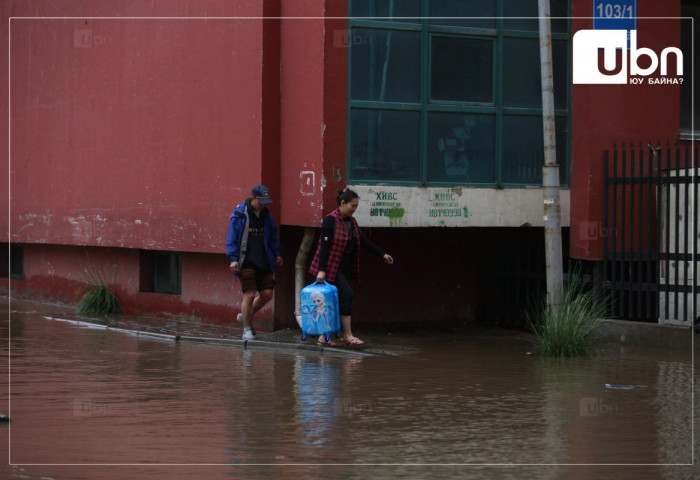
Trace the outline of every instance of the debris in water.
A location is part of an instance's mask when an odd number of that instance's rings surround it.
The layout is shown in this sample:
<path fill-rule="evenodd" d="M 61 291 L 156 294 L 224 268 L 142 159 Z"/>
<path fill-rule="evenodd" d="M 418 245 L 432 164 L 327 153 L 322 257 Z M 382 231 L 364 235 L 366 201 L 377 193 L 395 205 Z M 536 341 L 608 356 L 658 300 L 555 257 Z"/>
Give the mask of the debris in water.
<path fill-rule="evenodd" d="M 646 385 L 627 385 L 609 384 L 605 384 L 605 388 L 607 389 L 620 390 L 632 390 L 638 388 L 646 388 Z"/>

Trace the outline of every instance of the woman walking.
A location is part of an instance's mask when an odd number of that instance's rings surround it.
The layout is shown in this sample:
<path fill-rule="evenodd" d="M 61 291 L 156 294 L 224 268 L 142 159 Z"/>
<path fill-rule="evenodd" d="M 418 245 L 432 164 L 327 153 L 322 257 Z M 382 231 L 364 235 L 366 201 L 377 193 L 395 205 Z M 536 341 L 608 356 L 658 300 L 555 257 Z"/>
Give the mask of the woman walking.
<path fill-rule="evenodd" d="M 354 293 L 350 285 L 350 279 L 359 279 L 359 251 L 361 246 L 375 255 L 383 258 L 386 264 L 393 265 L 393 259 L 391 255 L 387 254 L 363 235 L 353 215 L 358 208 L 359 200 L 357 193 L 349 189 L 345 189 L 337 197 L 338 208 L 325 217 L 322 223 L 319 243 L 309 272 L 316 276 L 317 284 L 327 281 L 337 287 L 338 291 L 340 316 L 342 333 L 341 340 L 348 345 L 360 345 L 365 342 L 353 335 L 351 325 L 354 302 Z M 332 340 L 326 340 L 320 337 L 318 342 L 333 345 Z"/>

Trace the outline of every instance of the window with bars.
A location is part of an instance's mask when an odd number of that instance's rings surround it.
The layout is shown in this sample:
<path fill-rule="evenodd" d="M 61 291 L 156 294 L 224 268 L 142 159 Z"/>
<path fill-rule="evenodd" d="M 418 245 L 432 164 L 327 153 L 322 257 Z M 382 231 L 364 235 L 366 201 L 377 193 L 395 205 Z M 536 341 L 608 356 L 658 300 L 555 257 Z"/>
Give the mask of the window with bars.
<path fill-rule="evenodd" d="M 460 185 L 511 187 L 542 184 L 543 154 L 542 111 L 537 0 L 466 0 L 458 2 L 447 0 L 378 0 L 363 2 L 350 0 L 348 177 L 355 184 L 433 185 L 437 186 Z M 568 0 L 551 0 L 553 73 L 554 77 L 557 155 L 563 185 L 568 184 L 568 123 L 569 73 L 568 50 Z"/>

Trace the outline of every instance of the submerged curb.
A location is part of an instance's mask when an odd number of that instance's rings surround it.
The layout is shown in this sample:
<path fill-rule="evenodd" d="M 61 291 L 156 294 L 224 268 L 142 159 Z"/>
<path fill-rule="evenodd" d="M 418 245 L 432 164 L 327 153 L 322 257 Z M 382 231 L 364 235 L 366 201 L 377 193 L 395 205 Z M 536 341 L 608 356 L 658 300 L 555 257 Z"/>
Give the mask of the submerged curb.
<path fill-rule="evenodd" d="M 246 350 L 292 350 L 334 356 L 345 357 L 376 356 L 379 354 L 370 352 L 304 344 L 296 344 L 285 342 L 275 342 L 260 340 L 245 340 L 205 337 L 186 335 L 166 334 L 106 326 L 101 324 L 82 320 L 74 320 L 48 316 L 43 316 L 44 319 L 69 323 L 80 327 L 112 331 L 140 337 L 148 337 L 177 342 L 188 342 L 230 346 L 242 348 Z"/>

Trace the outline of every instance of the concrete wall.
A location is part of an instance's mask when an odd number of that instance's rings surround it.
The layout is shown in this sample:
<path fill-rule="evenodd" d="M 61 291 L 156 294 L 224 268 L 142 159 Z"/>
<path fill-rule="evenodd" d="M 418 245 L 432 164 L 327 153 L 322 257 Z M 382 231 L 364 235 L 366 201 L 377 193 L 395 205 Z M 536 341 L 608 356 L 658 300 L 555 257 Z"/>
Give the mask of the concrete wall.
<path fill-rule="evenodd" d="M 498 189 L 457 187 L 453 188 L 401 187 L 387 186 L 359 186 L 351 186 L 359 194 L 361 207 L 355 215 L 362 225 L 375 227 L 501 227 L 544 226 L 543 215 L 543 194 L 541 188 L 516 189 Z M 569 221 L 570 189 L 562 189 L 560 193 L 561 225 L 567 228 Z"/>

